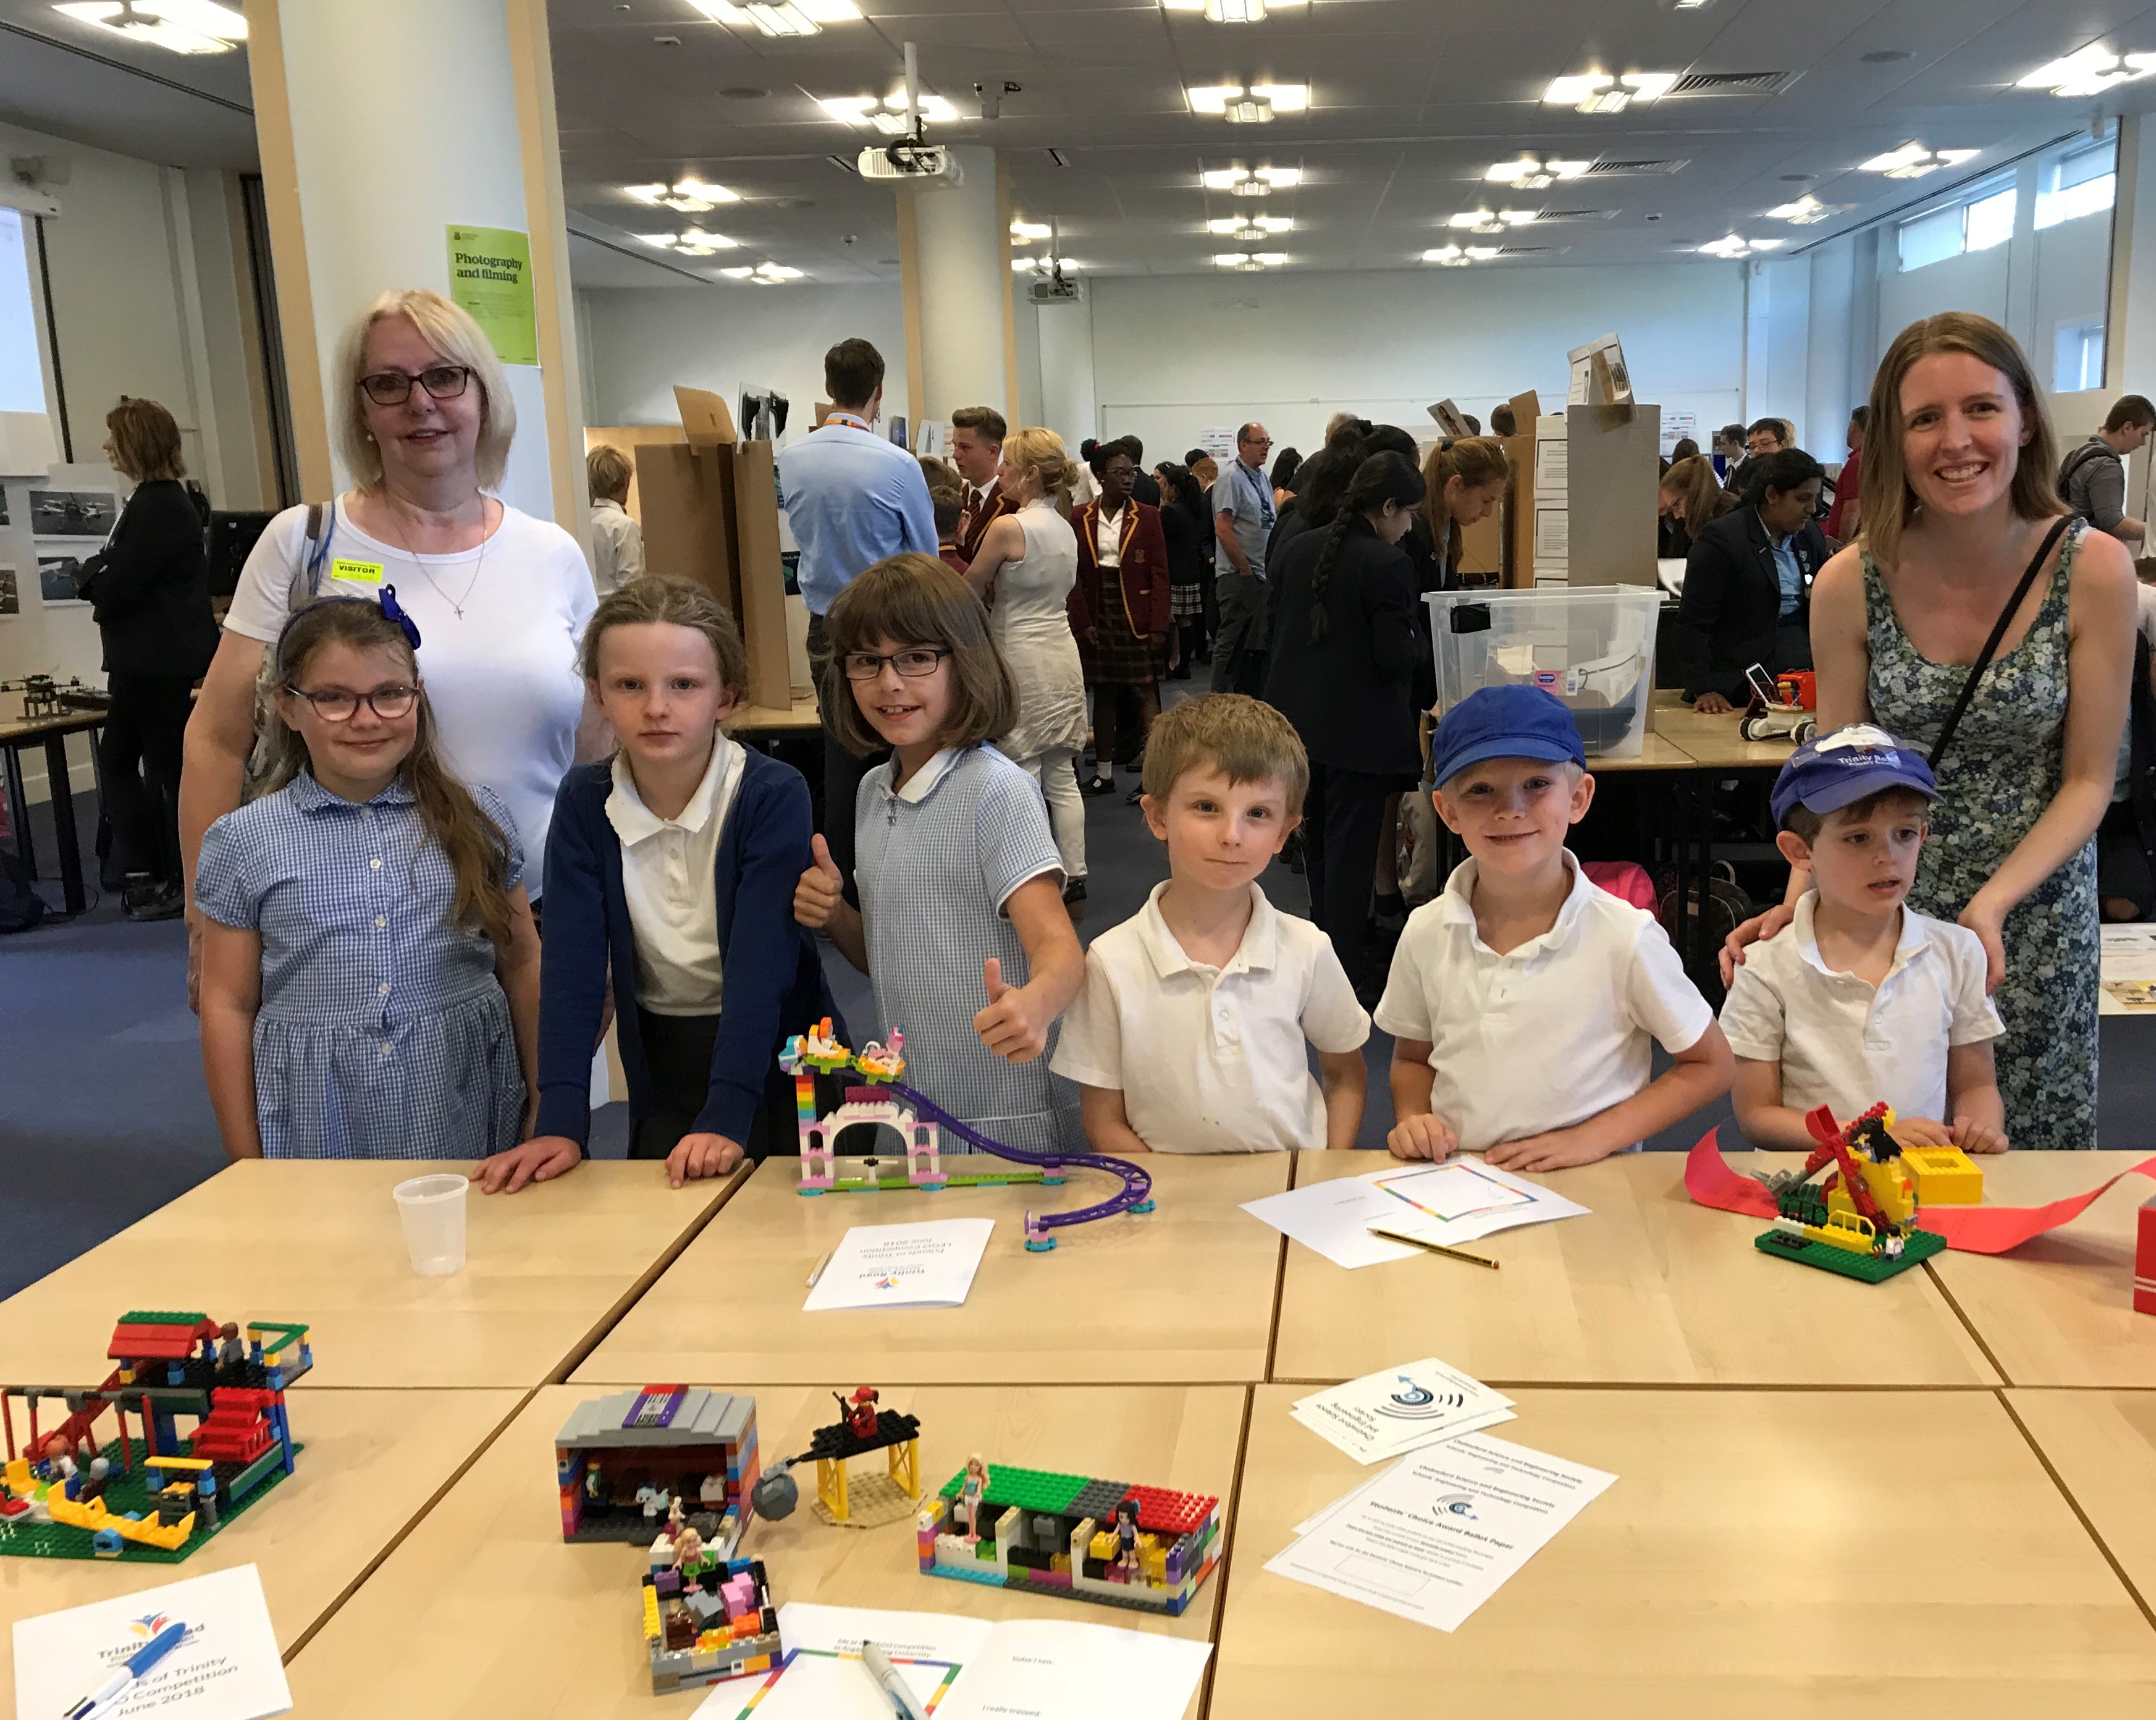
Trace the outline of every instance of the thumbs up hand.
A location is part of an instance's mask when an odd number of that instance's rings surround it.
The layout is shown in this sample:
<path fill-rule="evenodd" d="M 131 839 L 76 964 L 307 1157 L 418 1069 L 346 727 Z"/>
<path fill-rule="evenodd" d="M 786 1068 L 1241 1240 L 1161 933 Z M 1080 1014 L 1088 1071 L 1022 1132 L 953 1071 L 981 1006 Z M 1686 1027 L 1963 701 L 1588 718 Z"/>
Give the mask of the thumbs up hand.
<path fill-rule="evenodd" d="M 999 959 L 990 958 L 983 964 L 983 983 L 988 1004 L 974 1016 L 973 1025 L 984 1046 L 1013 1063 L 1024 1063 L 1038 1057 L 1045 1052 L 1050 1019 L 1028 999 L 1026 988 L 1011 988 L 1003 979 Z"/>
<path fill-rule="evenodd" d="M 843 875 L 832 859 L 824 835 L 812 835 L 812 865 L 802 874 L 796 888 L 793 903 L 794 916 L 799 924 L 815 930 L 827 926 L 843 896 Z"/>

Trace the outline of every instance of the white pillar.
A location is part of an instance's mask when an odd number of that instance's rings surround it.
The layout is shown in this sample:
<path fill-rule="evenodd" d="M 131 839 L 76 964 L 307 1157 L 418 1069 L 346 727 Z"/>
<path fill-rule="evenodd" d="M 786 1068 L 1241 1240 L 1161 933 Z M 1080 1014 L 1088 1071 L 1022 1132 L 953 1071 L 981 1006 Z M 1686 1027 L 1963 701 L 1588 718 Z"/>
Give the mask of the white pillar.
<path fill-rule="evenodd" d="M 503 228 L 528 235 L 537 315 L 537 363 L 507 366 L 518 428 L 500 495 L 517 507 L 578 529 L 583 455 L 552 83 L 542 0 L 249 0 L 250 54 L 286 355 L 307 495 L 350 481 L 325 439 L 341 403 L 330 398 L 335 350 L 348 321 L 384 289 L 419 287 L 452 291 L 447 229 L 453 224 Z"/>
<path fill-rule="evenodd" d="M 960 185 L 899 190 L 902 289 L 907 345 L 909 399 L 920 420 L 947 419 L 954 409 L 971 405 L 991 405 L 1015 424 L 1017 410 L 1009 217 L 994 150 L 966 146 L 948 151 L 963 174 Z"/>

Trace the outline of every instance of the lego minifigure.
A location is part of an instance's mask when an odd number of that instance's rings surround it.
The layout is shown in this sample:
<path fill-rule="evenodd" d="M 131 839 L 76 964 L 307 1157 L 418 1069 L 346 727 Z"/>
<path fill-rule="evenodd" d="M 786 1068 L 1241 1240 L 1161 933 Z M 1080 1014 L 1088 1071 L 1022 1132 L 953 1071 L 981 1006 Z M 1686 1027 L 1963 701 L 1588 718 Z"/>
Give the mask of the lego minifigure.
<path fill-rule="evenodd" d="M 634 1501 L 641 1508 L 643 1515 L 648 1523 L 656 1523 L 664 1513 L 670 1497 L 665 1490 L 648 1482 L 635 1489 Z"/>
<path fill-rule="evenodd" d="M 841 1409 L 850 1430 L 857 1440 L 875 1439 L 878 1431 L 878 1393 L 875 1389 L 865 1386 L 857 1389 L 850 1401 L 840 1399 Z"/>
<path fill-rule="evenodd" d="M 684 1527 L 675 1538 L 672 1565 L 683 1574 L 685 1584 L 693 1584 L 695 1574 L 701 1569 L 704 1562 L 703 1543 L 701 1537 L 694 1528 Z"/>
<path fill-rule="evenodd" d="M 238 1377 L 244 1371 L 246 1358 L 246 1348 L 239 1336 L 239 1329 L 235 1322 L 226 1322 L 219 1328 L 220 1341 L 216 1363 L 217 1376 L 221 1380 Z"/>
<path fill-rule="evenodd" d="M 682 1532 L 685 1519 L 683 1505 L 680 1494 L 676 1492 L 670 1499 L 667 1510 L 667 1525 L 669 1533 L 678 1538 Z"/>
<path fill-rule="evenodd" d="M 979 1538 L 979 1513 L 990 1479 L 988 1470 L 980 1454 L 975 1453 L 968 1456 L 958 1502 L 959 1508 L 967 1523 L 966 1540 L 968 1545 L 976 1544 Z"/>
<path fill-rule="evenodd" d="M 1112 1530 L 1116 1538 L 1115 1566 L 1123 1573 L 1127 1582 L 1137 1583 L 1143 1581 L 1138 1546 L 1138 1506 L 1135 1500 L 1126 1499 L 1118 1501 L 1113 1508 Z"/>

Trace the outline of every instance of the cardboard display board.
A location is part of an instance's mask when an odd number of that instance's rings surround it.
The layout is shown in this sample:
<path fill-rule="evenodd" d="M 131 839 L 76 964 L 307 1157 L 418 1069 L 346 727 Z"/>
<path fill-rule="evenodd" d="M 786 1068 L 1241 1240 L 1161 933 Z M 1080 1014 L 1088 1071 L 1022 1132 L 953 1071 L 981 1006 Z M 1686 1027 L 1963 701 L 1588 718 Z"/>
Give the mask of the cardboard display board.
<path fill-rule="evenodd" d="M 639 446 L 636 454 L 647 570 L 692 578 L 705 585 L 741 620 L 736 572 L 733 449 L 724 445 L 695 447 L 685 442 Z"/>
<path fill-rule="evenodd" d="M 692 445 L 703 446 L 737 444 L 738 438 L 729 407 L 722 396 L 709 391 L 676 385 L 675 393 L 685 438 Z"/>
<path fill-rule="evenodd" d="M 1530 389 L 1509 401 L 1517 434 L 1502 440 L 1512 474 L 1502 513 L 1503 526 L 1502 583 L 1508 588 L 1532 587 L 1533 581 L 1534 543 L 1534 510 L 1532 505 L 1537 439 L 1535 427 L 1541 413 L 1538 393 Z"/>
<path fill-rule="evenodd" d="M 1660 443 L 1659 409 L 1634 403 L 1622 406 L 1570 406 L 1566 412 L 1568 442 L 1568 508 L 1576 528 L 1568 533 L 1568 583 L 1576 587 L 1620 584 L 1653 587 L 1656 584 L 1657 523 L 1656 507 Z"/>
<path fill-rule="evenodd" d="M 624 425 L 607 427 L 587 427 L 584 433 L 587 455 L 601 445 L 613 446 L 629 456 L 632 467 L 632 478 L 624 510 L 641 524 L 640 491 L 634 473 L 636 449 L 648 444 L 681 444 L 685 437 L 679 425 Z"/>
<path fill-rule="evenodd" d="M 789 657 L 788 619 L 782 562 L 774 453 L 769 442 L 741 443 L 732 449 L 737 602 L 735 609 L 748 648 L 748 702 L 784 708 L 792 702 L 793 677 Z"/>

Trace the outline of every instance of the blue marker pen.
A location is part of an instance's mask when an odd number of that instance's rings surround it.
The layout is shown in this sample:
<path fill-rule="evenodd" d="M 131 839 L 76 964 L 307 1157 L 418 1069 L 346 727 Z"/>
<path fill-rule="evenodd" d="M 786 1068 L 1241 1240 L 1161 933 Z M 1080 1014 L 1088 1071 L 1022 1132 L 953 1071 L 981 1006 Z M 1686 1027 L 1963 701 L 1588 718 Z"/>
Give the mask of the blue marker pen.
<path fill-rule="evenodd" d="M 182 1641 L 187 1630 L 184 1624 L 176 1623 L 166 1628 L 127 1660 L 122 1668 L 95 1692 L 86 1696 L 65 1710 L 61 1720 L 90 1720 L 93 1715 L 107 1711 L 136 1682 Z"/>

